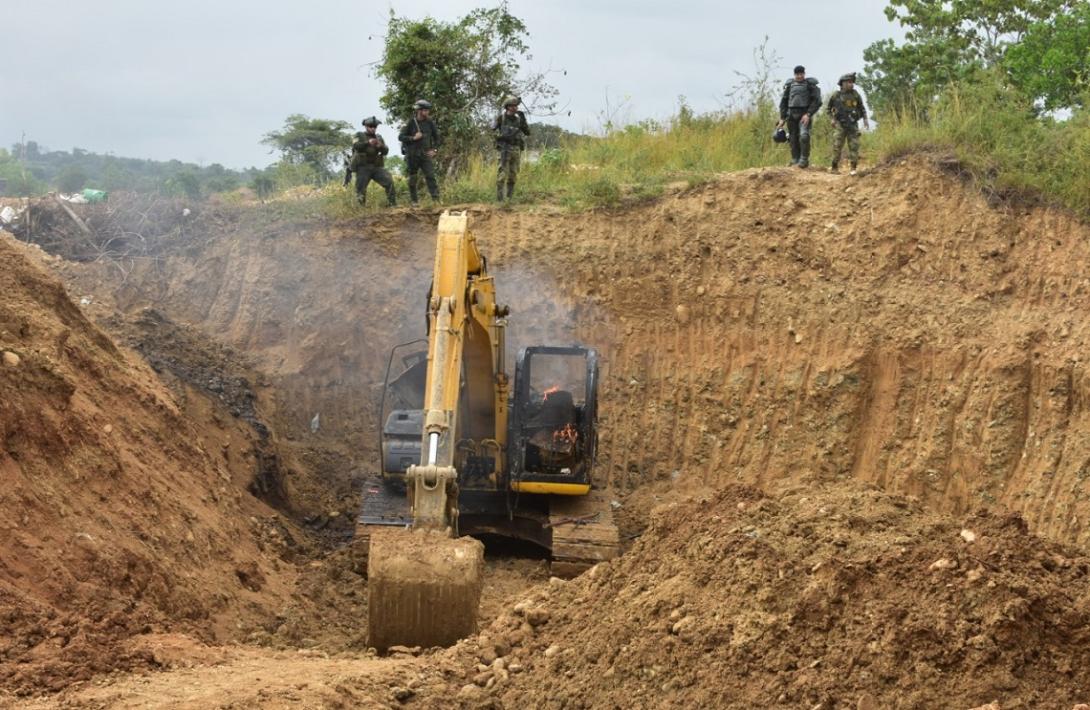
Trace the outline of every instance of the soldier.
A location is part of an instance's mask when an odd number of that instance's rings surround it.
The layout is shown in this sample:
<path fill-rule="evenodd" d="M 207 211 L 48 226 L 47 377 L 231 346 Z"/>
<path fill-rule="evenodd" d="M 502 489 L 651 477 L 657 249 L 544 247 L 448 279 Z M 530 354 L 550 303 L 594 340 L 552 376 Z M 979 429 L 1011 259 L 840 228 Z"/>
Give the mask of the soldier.
<path fill-rule="evenodd" d="M 414 116 L 402 129 L 399 135 L 402 146 L 402 151 L 406 158 L 410 198 L 413 206 L 418 206 L 418 172 L 423 171 L 428 191 L 433 201 L 438 202 L 440 198 L 435 173 L 433 159 L 441 142 L 439 133 L 434 123 L 430 118 L 431 103 L 422 99 L 414 103 Z"/>
<path fill-rule="evenodd" d="M 381 136 L 377 133 L 378 119 L 372 116 L 362 121 L 365 131 L 355 134 L 356 139 L 352 147 L 352 157 L 347 167 L 344 182 L 345 187 L 349 184 L 353 172 L 356 176 L 356 190 L 358 201 L 362 206 L 366 201 L 366 193 L 369 183 L 372 179 L 385 190 L 389 206 L 396 206 L 396 195 L 391 175 L 384 167 L 384 161 L 389 149 Z"/>
<path fill-rule="evenodd" d="M 497 117 L 493 126 L 497 148 L 500 152 L 497 179 L 497 201 L 504 202 L 504 185 L 506 181 L 506 197 L 509 201 L 512 197 L 520 166 L 520 155 L 525 146 L 525 136 L 530 136 L 530 131 L 524 113 L 518 110 L 520 98 L 509 96 L 504 99 L 503 110 Z"/>
<path fill-rule="evenodd" d="M 821 94 L 816 78 L 806 78 L 805 69 L 802 65 L 794 67 L 794 78 L 786 82 L 780 104 L 780 121 L 777 126 L 786 125 L 789 133 L 792 158 L 792 165 L 807 169 L 809 163 L 812 120 L 821 107 Z"/>
<path fill-rule="evenodd" d="M 855 72 L 841 76 L 838 82 L 839 91 L 833 93 L 828 102 L 827 108 L 834 130 L 831 171 L 835 173 L 839 171 L 839 164 L 845 140 L 848 144 L 851 169 L 849 174 L 856 175 L 859 157 L 860 141 L 860 134 L 857 123 L 859 119 L 863 120 L 865 128 L 869 129 L 869 123 L 862 97 L 854 88 Z"/>

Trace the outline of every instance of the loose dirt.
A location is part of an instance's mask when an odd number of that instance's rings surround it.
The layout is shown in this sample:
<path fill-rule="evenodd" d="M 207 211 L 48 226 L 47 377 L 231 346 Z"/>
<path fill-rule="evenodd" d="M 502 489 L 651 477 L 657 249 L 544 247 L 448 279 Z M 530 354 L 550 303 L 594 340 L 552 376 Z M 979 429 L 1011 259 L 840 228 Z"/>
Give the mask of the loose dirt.
<path fill-rule="evenodd" d="M 146 243 L 128 265 L 63 261 L 2 241 L 0 345 L 21 363 L 1 368 L 3 475 L 18 483 L 0 494 L 0 586 L 14 633 L 0 638 L 0 689 L 17 694 L 57 691 L 39 704 L 205 706 L 212 697 L 226 706 L 611 707 L 617 706 L 836 707 L 1067 707 L 1085 697 L 1088 515 L 1087 325 L 1077 315 L 1090 307 L 1090 227 L 1055 211 L 990 203 L 929 157 L 915 156 L 852 179 L 811 172 L 754 169 L 624 209 L 577 214 L 471 206 L 471 223 L 511 311 L 510 346 L 580 341 L 598 348 L 603 362 L 599 480 L 613 486 L 628 554 L 569 583 L 549 581 L 541 562 L 492 556 L 487 560 L 482 607 L 488 630 L 453 649 L 376 658 L 366 649 L 366 558 L 347 541 L 361 480 L 375 468 L 377 402 L 389 347 L 421 336 L 437 214 L 397 210 L 348 222 L 329 222 L 276 209 L 217 208 Z M 18 260 L 41 262 L 63 278 L 78 308 L 43 270 Z M 110 544 L 85 557 L 78 531 Z"/>

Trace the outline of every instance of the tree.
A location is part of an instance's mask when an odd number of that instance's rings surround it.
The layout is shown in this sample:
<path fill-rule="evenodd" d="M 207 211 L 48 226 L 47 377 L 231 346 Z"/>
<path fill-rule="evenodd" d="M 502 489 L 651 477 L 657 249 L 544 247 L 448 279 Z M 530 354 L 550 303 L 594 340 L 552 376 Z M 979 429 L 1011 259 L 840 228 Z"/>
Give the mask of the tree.
<path fill-rule="evenodd" d="M 250 185 L 260 200 L 265 201 L 272 193 L 275 187 L 275 183 L 272 177 L 264 173 L 260 173 L 255 175 Z"/>
<path fill-rule="evenodd" d="M 183 195 L 193 200 L 198 200 L 201 195 L 201 190 L 200 181 L 197 175 L 193 172 L 189 170 L 184 170 L 167 179 L 165 183 L 166 190 L 174 194 Z"/>
<path fill-rule="evenodd" d="M 287 118 L 283 129 L 266 134 L 262 142 L 281 152 L 283 160 L 292 165 L 309 167 L 318 183 L 322 184 L 330 179 L 338 168 L 341 160 L 341 153 L 351 147 L 351 124 L 343 121 L 324 119 L 312 119 L 300 114 L 293 114 Z"/>
<path fill-rule="evenodd" d="M 71 165 L 61 172 L 57 179 L 57 187 L 63 193 L 74 193 L 84 188 L 88 178 L 85 172 L 79 166 Z"/>
<path fill-rule="evenodd" d="M 1090 86 L 1090 5 L 1084 4 L 1069 12 L 1062 12 L 1050 22 L 1039 22 L 1031 25 L 1018 43 L 1010 47 L 1003 60 L 1012 82 L 1030 96 L 1040 101 L 1046 111 L 1085 105 L 1087 91 Z"/>
<path fill-rule="evenodd" d="M 888 19 L 906 28 L 904 44 L 899 45 L 888 39 L 873 43 L 864 50 L 865 69 L 860 83 L 867 92 L 873 105 L 880 110 L 893 109 L 914 103 L 928 104 L 945 86 L 969 77 L 980 69 L 995 66 L 1001 61 L 1008 47 L 1017 42 L 1035 23 L 1048 22 L 1073 4 L 1073 0 L 890 0 L 885 12 Z"/>
<path fill-rule="evenodd" d="M 452 24 L 429 17 L 419 21 L 398 17 L 391 10 L 383 56 L 374 73 L 387 84 L 380 102 L 391 123 L 399 126 L 410 117 L 412 103 L 423 97 L 433 104 L 433 115 L 446 141 L 439 160 L 446 166 L 457 163 L 482 146 L 482 128 L 490 125 L 505 95 L 512 94 L 520 97 L 529 109 L 543 113 L 555 110 L 557 91 L 547 82 L 544 72 L 518 77 L 523 62 L 531 59 L 526 42 L 528 35 L 525 23 L 509 13 L 505 3 L 491 9 L 477 9 Z"/>

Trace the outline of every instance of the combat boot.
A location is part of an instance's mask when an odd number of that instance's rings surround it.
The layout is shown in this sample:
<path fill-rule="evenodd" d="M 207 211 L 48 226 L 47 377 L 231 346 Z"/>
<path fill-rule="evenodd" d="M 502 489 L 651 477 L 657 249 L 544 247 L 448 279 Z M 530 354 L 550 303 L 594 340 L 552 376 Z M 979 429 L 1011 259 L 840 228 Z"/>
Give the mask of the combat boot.
<path fill-rule="evenodd" d="M 857 174 L 857 163 L 853 162 L 852 164 L 851 162 L 850 172 L 849 174 L 853 176 Z"/>
<path fill-rule="evenodd" d="M 837 162 L 833 162 L 830 167 L 830 172 L 836 174 L 834 173 L 839 173 L 839 166 Z"/>

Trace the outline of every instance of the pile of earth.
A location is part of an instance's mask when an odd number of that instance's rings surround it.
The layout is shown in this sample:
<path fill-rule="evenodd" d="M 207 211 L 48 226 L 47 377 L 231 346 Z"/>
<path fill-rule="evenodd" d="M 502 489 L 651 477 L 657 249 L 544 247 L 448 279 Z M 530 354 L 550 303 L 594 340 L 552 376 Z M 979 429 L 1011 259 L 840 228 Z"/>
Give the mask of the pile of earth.
<path fill-rule="evenodd" d="M 1083 552 L 1036 538 L 1017 515 L 972 514 L 959 522 L 924 511 L 917 501 L 850 484 L 819 489 L 803 487 L 774 498 L 738 485 L 657 509 L 646 532 L 630 553 L 567 583 L 554 579 L 518 601 L 477 638 L 462 643 L 443 658 L 460 662 L 464 679 L 458 703 L 549 708 L 643 707 L 970 708 L 997 700 L 1002 708 L 1069 707 L 1090 698 L 1090 559 Z"/>
<path fill-rule="evenodd" d="M 112 669 L 156 665 L 155 657 L 131 643 L 133 637 L 180 629 L 208 641 L 229 640 L 246 621 L 273 615 L 288 597 L 295 573 L 276 548 L 261 543 L 254 528 L 276 513 L 244 490 L 255 464 L 248 437 L 231 417 L 211 408 L 186 410 L 143 362 L 121 349 L 83 315 L 58 280 L 35 262 L 34 250 L 5 237 L 0 238 L 0 478 L 0 687 L 18 692 L 49 691 Z"/>

